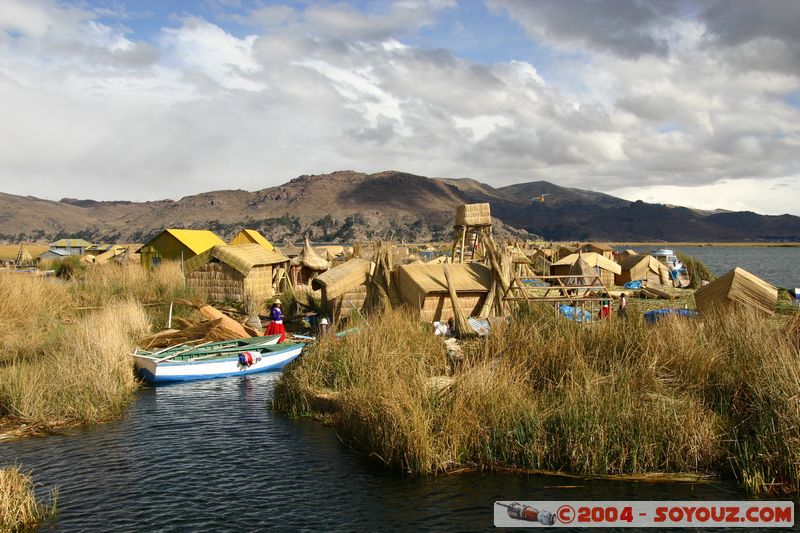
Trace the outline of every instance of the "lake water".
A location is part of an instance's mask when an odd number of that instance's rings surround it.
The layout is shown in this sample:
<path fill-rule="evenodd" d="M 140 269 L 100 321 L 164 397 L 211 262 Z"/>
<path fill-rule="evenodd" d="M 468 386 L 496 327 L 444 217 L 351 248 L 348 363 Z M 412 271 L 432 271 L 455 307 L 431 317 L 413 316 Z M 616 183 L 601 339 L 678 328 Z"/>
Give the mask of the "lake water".
<path fill-rule="evenodd" d="M 779 287 L 788 288 L 800 287 L 800 247 L 713 247 L 683 246 L 671 248 L 675 251 L 697 257 L 717 276 L 724 274 L 738 266 Z M 654 247 L 632 247 L 636 251 L 650 253 Z"/>
<path fill-rule="evenodd" d="M 744 496 L 733 484 L 658 484 L 594 481 L 588 482 L 565 478 L 473 473 L 411 479 L 384 468 L 353 452 L 339 441 L 332 429 L 309 420 L 294 420 L 267 408 L 277 373 L 182 384 L 141 389 L 126 418 L 108 425 L 73 430 L 71 434 L 0 443 L 0 464 L 18 463 L 33 472 L 43 491 L 58 485 L 60 514 L 55 531 L 384 531 L 471 531 L 492 529 L 494 500 L 664 500 L 671 499 L 740 500 Z"/>

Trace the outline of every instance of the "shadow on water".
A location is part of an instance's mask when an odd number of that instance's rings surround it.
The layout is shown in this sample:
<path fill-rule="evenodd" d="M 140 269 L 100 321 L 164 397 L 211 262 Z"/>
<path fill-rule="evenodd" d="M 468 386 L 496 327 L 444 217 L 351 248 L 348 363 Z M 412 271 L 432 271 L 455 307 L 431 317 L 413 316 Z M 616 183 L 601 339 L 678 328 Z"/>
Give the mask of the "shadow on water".
<path fill-rule="evenodd" d="M 264 374 L 247 377 L 177 384 L 140 390 L 126 418 L 113 424 L 75 430 L 69 435 L 15 441 L 0 445 L 0 465 L 16 462 L 32 470 L 44 489 L 58 485 L 60 515 L 56 531 L 169 531 L 348 530 L 371 531 L 406 530 L 467 531 L 492 529 L 494 500 L 741 499 L 743 495 L 731 485 L 665 485 L 597 481 L 475 473 L 414 479 L 403 477 L 355 454 L 340 442 L 331 429 L 309 420 L 293 420 L 265 408 L 278 374 Z"/>

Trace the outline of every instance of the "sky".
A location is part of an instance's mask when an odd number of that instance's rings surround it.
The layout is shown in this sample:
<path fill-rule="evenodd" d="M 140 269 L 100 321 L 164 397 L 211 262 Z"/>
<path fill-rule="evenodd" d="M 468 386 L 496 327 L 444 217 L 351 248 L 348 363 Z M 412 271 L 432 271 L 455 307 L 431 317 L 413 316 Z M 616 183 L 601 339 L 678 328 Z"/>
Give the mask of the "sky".
<path fill-rule="evenodd" d="M 347 169 L 365 172 L 396 170 L 434 177 L 470 177 L 497 187 L 535 180 L 600 191 L 630 199 L 708 209 L 749 210 L 765 214 L 800 213 L 800 1 L 657 0 L 405 0 L 373 2 L 272 2 L 264 0 L 0 0 L 0 192 L 58 200 L 63 197 L 137 201 L 173 198 L 219 189 L 261 190 L 299 176 Z"/>

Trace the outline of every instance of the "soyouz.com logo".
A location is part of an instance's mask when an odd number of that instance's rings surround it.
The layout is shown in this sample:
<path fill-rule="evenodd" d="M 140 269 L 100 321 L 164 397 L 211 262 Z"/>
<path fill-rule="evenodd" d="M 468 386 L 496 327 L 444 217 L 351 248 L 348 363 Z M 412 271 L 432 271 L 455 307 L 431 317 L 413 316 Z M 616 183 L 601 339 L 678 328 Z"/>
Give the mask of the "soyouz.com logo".
<path fill-rule="evenodd" d="M 794 503 L 790 501 L 507 501 L 497 501 L 494 506 L 494 524 L 498 527 L 626 527 L 634 528 L 651 527 L 728 527 L 786 528 L 794 525 Z"/>

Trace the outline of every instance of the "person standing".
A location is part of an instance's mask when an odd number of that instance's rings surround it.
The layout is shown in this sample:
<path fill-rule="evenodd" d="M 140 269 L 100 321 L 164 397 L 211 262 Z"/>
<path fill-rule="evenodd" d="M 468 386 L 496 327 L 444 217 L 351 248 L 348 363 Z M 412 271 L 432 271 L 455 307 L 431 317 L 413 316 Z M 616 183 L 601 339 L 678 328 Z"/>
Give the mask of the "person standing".
<path fill-rule="evenodd" d="M 604 292 L 602 296 L 602 303 L 601 301 L 602 307 L 600 313 L 600 317 L 603 319 L 608 319 L 610 316 L 610 298 L 607 292 Z"/>
<path fill-rule="evenodd" d="M 283 314 L 281 310 L 281 303 L 280 299 L 276 299 L 272 304 L 270 312 L 270 317 L 271 321 L 268 325 L 265 331 L 264 335 L 280 335 L 278 342 L 281 343 L 286 340 L 285 328 L 283 322 Z"/>
<path fill-rule="evenodd" d="M 625 318 L 626 315 L 626 311 L 627 301 L 625 293 L 622 293 L 620 297 L 618 312 L 620 317 Z"/>

